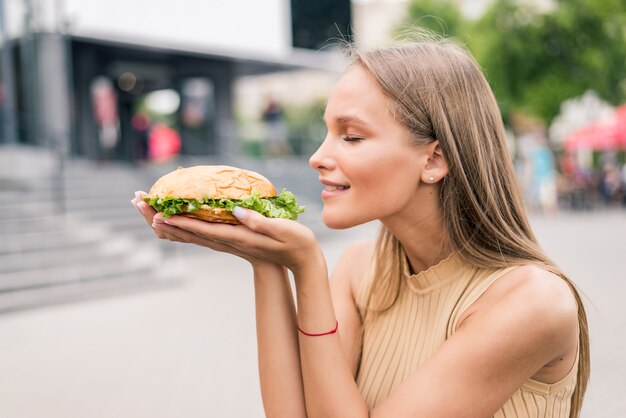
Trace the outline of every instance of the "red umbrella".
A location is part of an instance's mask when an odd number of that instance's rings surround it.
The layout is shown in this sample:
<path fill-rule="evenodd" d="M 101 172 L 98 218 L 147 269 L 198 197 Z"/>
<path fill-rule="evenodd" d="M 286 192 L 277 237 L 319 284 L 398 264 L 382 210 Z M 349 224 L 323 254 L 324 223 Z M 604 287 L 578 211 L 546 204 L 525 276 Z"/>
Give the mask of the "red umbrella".
<path fill-rule="evenodd" d="M 587 149 L 601 151 L 607 151 L 621 149 L 626 149 L 626 104 L 615 110 L 614 116 L 609 119 L 595 122 L 580 129 L 569 135 L 565 142 L 565 148 L 569 150 Z"/>

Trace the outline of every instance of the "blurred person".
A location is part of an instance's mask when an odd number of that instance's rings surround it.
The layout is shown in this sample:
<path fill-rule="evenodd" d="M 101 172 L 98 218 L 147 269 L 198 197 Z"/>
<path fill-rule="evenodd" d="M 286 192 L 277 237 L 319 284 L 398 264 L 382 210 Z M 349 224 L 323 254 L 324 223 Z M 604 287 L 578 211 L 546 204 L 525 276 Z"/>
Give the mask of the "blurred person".
<path fill-rule="evenodd" d="M 622 192 L 622 178 L 621 173 L 617 166 L 611 162 L 606 162 L 603 166 L 600 179 L 600 194 L 605 205 L 612 206 L 621 202 L 622 198 L 621 194 Z"/>
<path fill-rule="evenodd" d="M 284 119 L 284 110 L 276 100 L 272 98 L 268 99 L 262 114 L 262 118 L 265 128 L 265 147 L 264 154 L 267 156 L 283 156 L 291 154 L 291 151 L 287 139 L 287 128 Z"/>
<path fill-rule="evenodd" d="M 100 146 L 99 160 L 106 162 L 114 158 L 117 145 L 119 141 L 119 121 L 117 99 L 117 95 L 113 86 L 112 82 L 105 77 L 98 77 L 92 82 L 91 87 L 92 112 L 95 123 L 98 129 L 98 138 Z"/>
<path fill-rule="evenodd" d="M 533 208 L 539 210 L 544 213 L 554 213 L 557 209 L 557 175 L 554 157 L 552 150 L 548 146 L 547 139 L 541 127 L 536 126 L 531 128 L 526 132 L 519 136 L 518 141 L 520 183 L 524 194 L 525 201 Z"/>
<path fill-rule="evenodd" d="M 589 175 L 585 176 L 585 171 L 582 170 L 578 163 L 575 152 L 565 151 L 561 156 L 559 161 L 560 173 L 558 193 L 565 201 L 568 208 L 576 210 L 585 209 L 588 207 L 587 196 L 587 190 L 590 182 Z"/>
<path fill-rule="evenodd" d="M 386 49 L 353 51 L 353 60 L 330 94 L 324 117 L 329 131 L 310 161 L 324 186 L 322 219 L 328 227 L 340 230 L 378 219 L 382 227 L 377 240 L 352 244 L 344 253 L 329 282 L 325 259 L 313 232 L 297 222 L 264 218 L 257 213 L 236 207 L 234 214 L 244 225 L 222 225 L 179 216 L 164 218 L 141 200 L 145 193 L 137 192 L 133 202 L 159 238 L 195 244 L 241 257 L 252 264 L 255 286 L 260 380 L 266 414 L 270 417 L 490 417 L 578 417 L 589 374 L 588 332 L 584 309 L 573 282 L 541 251 L 524 212 L 507 146 L 503 124 L 494 96 L 473 58 L 462 48 L 447 40 L 425 40 Z M 287 270 L 292 271 L 297 298 L 294 304 Z"/>
<path fill-rule="evenodd" d="M 131 125 L 135 134 L 134 155 L 136 161 L 143 161 L 148 158 L 149 148 L 149 135 L 151 124 L 150 116 L 146 112 L 140 111 L 135 113 L 131 119 Z"/>
<path fill-rule="evenodd" d="M 625 161 L 621 169 L 621 174 L 622 194 L 622 206 L 626 208 L 626 161 Z"/>
<path fill-rule="evenodd" d="M 517 176 L 523 199 L 526 202 L 532 207 L 537 207 L 537 197 L 533 186 L 534 182 L 533 175 L 532 158 L 532 154 L 534 147 L 535 140 L 534 135 L 528 132 L 523 132 L 516 137 L 516 153 L 517 157 L 515 161 L 515 168 L 517 172 Z"/>
<path fill-rule="evenodd" d="M 554 213 L 557 209 L 557 175 L 554 157 L 552 150 L 548 146 L 546 137 L 537 135 L 538 140 L 532 154 L 532 161 L 534 184 L 537 194 L 540 207 L 543 213 Z"/>

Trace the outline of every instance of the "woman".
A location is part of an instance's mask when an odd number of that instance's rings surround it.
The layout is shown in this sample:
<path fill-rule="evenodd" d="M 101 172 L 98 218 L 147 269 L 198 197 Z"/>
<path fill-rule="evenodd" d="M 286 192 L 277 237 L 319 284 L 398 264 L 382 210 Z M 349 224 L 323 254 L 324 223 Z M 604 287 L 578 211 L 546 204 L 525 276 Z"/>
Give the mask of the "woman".
<path fill-rule="evenodd" d="M 240 256 L 252 263 L 254 274 L 261 385 L 266 414 L 270 417 L 537 417 L 578 417 L 589 372 L 588 336 L 584 309 L 574 286 L 541 251 L 526 219 L 507 149 L 502 122 L 493 94 L 475 62 L 463 49 L 447 41 L 424 41 L 404 46 L 356 53 L 353 61 L 331 93 L 324 116 L 329 133 L 310 161 L 324 187 L 323 220 L 328 227 L 342 229 L 377 219 L 383 224 L 377 242 L 356 243 L 344 252 L 329 283 L 325 261 L 314 235 L 306 227 L 291 221 L 268 219 L 239 207 L 234 213 L 245 226 L 211 224 L 183 217 L 162 218 L 136 197 L 134 202 L 160 238 L 193 243 Z M 293 272 L 297 298 L 297 310 L 292 298 L 286 269 Z"/>

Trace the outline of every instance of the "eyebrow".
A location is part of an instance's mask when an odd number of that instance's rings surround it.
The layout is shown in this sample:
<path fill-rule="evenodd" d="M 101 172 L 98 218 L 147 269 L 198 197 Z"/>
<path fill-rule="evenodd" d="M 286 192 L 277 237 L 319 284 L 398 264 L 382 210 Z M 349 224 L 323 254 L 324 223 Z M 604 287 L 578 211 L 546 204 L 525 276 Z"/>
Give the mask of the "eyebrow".
<path fill-rule="evenodd" d="M 356 116 L 350 115 L 343 115 L 335 118 L 334 119 L 335 122 L 341 125 L 345 125 L 350 123 L 354 123 L 359 124 L 365 127 L 367 127 L 371 126 L 371 125 L 362 119 Z M 323 120 L 326 120 L 325 116 Z"/>

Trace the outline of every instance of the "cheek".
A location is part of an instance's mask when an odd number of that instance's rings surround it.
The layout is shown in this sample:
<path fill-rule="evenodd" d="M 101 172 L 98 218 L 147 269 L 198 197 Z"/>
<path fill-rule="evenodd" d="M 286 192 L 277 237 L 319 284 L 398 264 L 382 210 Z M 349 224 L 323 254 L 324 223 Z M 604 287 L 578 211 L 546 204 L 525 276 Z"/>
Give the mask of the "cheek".
<path fill-rule="evenodd" d="M 367 181 L 364 177 L 360 182 L 353 184 L 349 195 L 342 199 L 326 202 L 323 207 L 322 220 L 327 227 L 334 229 L 346 229 L 369 222 L 376 219 L 381 219 L 399 212 L 408 205 L 409 201 L 415 196 L 415 189 L 412 185 L 411 181 L 405 178 L 386 178 L 380 175 Z"/>
<path fill-rule="evenodd" d="M 400 211 L 409 204 L 410 200 L 414 198 L 419 184 L 419 173 L 415 160 L 408 158 L 404 155 L 385 155 L 384 151 L 377 150 L 377 159 L 366 158 L 352 159 L 345 161 L 338 160 L 338 166 L 341 167 L 342 173 L 352 186 L 346 197 L 325 202 L 322 217 L 324 224 L 328 227 L 334 229 L 343 229 L 348 228 L 391 215 Z"/>
<path fill-rule="evenodd" d="M 395 164 L 391 163 L 384 167 L 380 165 L 380 171 L 375 172 L 371 170 L 367 176 L 359 177 L 359 180 L 355 182 L 355 188 L 360 196 L 365 197 L 369 200 L 382 202 L 389 204 L 405 200 L 409 197 L 414 195 L 419 184 L 419 176 L 416 170 L 400 164 Z"/>

